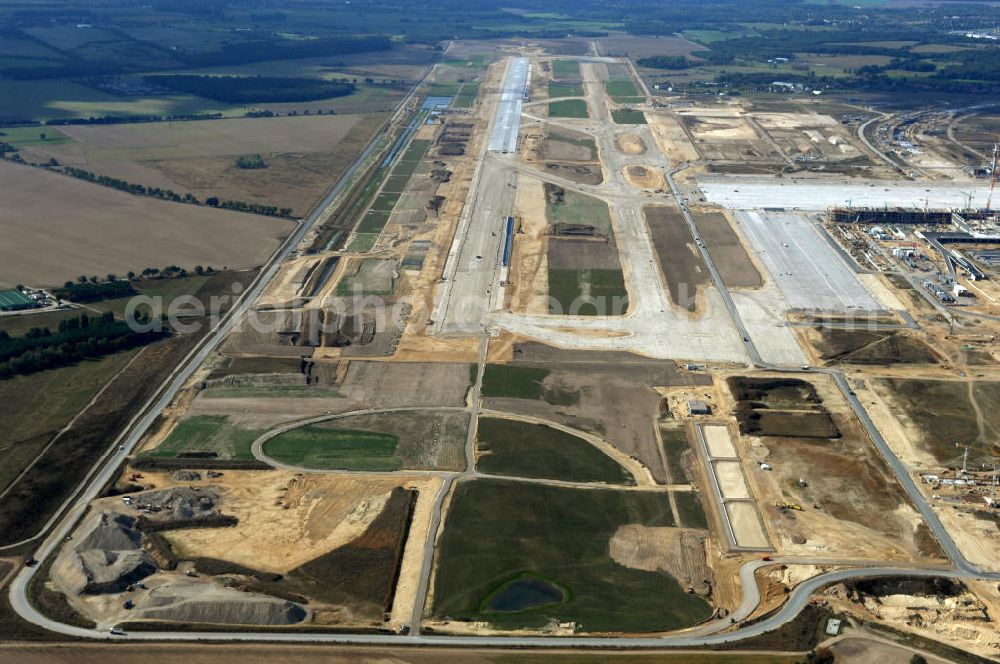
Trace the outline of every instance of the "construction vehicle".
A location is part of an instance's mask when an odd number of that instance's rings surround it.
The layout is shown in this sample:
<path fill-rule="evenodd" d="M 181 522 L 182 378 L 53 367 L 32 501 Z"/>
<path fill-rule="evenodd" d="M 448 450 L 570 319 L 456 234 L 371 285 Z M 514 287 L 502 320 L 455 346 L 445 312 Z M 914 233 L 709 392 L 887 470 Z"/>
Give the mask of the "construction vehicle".
<path fill-rule="evenodd" d="M 777 508 L 782 509 L 794 510 L 798 511 L 802 511 L 802 507 L 798 504 L 778 501 L 775 504 Z"/>

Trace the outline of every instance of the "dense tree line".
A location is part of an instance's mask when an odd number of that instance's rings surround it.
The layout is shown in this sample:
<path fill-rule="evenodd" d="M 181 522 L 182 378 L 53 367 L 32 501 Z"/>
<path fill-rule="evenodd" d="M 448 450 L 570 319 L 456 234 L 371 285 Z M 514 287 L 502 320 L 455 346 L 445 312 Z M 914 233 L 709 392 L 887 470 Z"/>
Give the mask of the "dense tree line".
<path fill-rule="evenodd" d="M 305 78 L 254 77 L 183 75 L 149 75 L 142 78 L 147 83 L 160 86 L 176 91 L 227 103 L 237 104 L 299 102 L 345 96 L 357 90 L 354 84 L 346 81 Z"/>
<path fill-rule="evenodd" d="M 268 60 L 288 59 L 342 55 L 391 49 L 393 44 L 390 38 L 385 36 L 369 36 L 316 39 L 312 40 L 290 40 L 278 37 L 274 38 L 225 44 L 220 50 L 193 53 L 173 52 L 163 58 L 163 64 L 157 66 L 121 59 L 91 60 L 76 57 L 54 66 L 17 66 L 4 68 L 0 73 L 3 77 L 19 80 L 36 80 L 58 78 L 81 78 L 97 76 L 112 76 L 141 71 L 175 69 L 178 60 L 185 66 L 194 68 L 247 64 Z"/>
<path fill-rule="evenodd" d="M 169 189 L 163 189 L 159 187 L 149 187 L 137 183 L 133 183 L 106 175 L 101 175 L 72 166 L 63 166 L 59 172 L 90 182 L 117 189 L 133 195 L 142 195 L 154 197 L 169 201 L 222 208 L 267 216 L 292 217 L 292 207 L 280 207 L 236 200 L 222 200 L 215 196 L 209 197 L 203 202 L 189 192 L 182 195 Z M 58 163 L 51 163 L 46 166 L 53 168 L 58 167 Z"/>
<path fill-rule="evenodd" d="M 137 292 L 130 282 L 126 280 L 111 280 L 97 283 L 92 281 L 66 282 L 62 288 L 53 289 L 53 293 L 56 297 L 77 302 L 94 302 L 113 298 L 124 297 L 137 294 Z"/>
<path fill-rule="evenodd" d="M 163 336 L 164 332 L 134 332 L 126 322 L 114 320 L 113 313 L 109 312 L 98 317 L 83 315 L 61 321 L 55 334 L 47 328 L 34 328 L 21 337 L 12 337 L 0 330 L 0 379 L 8 378 L 72 364 L 85 359 L 97 358 L 123 350 L 145 345 Z"/>
<path fill-rule="evenodd" d="M 638 59 L 636 62 L 639 66 L 656 69 L 673 70 L 680 70 L 687 69 L 695 65 L 695 62 L 683 56 L 677 56 L 659 55 Z"/>
<path fill-rule="evenodd" d="M 125 116 L 93 116 L 86 118 L 59 118 L 46 120 L 45 124 L 58 126 L 69 125 L 97 125 L 178 121 L 194 121 L 220 119 L 224 117 L 223 112 L 213 113 L 159 116 L 155 115 Z"/>
<path fill-rule="evenodd" d="M 172 190 L 158 187 L 150 187 L 105 175 L 101 175 L 76 167 L 66 166 L 62 168 L 62 172 L 73 177 L 116 189 L 135 195 L 142 195 L 155 197 L 176 202 L 185 202 L 195 204 L 199 203 L 198 199 L 189 193 L 183 195 Z"/>

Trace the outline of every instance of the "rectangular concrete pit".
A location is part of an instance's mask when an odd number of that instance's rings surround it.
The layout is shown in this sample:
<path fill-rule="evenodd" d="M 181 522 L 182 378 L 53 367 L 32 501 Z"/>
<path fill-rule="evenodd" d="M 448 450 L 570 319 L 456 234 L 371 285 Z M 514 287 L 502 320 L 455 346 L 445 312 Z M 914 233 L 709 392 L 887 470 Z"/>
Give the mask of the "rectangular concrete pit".
<path fill-rule="evenodd" d="M 698 452 L 709 473 L 710 493 L 717 505 L 726 538 L 731 548 L 738 550 L 773 551 L 762 524 L 755 499 L 744 474 L 738 450 L 727 425 L 720 423 L 698 425 Z"/>
<path fill-rule="evenodd" d="M 714 471 L 718 480 L 722 495 L 725 500 L 747 500 L 753 498 L 744 478 L 740 461 L 713 461 Z"/>
<path fill-rule="evenodd" d="M 737 547 L 749 549 L 769 550 L 771 546 L 761 523 L 754 502 L 728 502 L 726 508 Z"/>
<path fill-rule="evenodd" d="M 717 425 L 704 425 L 702 428 L 709 454 L 714 459 L 718 459 L 722 458 L 733 459 L 738 458 L 738 453 L 733 443 L 727 426 L 715 424 Z"/>

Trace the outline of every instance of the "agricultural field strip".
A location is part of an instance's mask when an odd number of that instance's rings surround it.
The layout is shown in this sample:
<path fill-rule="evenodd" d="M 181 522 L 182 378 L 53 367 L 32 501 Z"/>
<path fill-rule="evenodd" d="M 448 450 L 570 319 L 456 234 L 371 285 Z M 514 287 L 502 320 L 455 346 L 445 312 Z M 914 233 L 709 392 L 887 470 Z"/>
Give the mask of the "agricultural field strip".
<path fill-rule="evenodd" d="M 742 464 L 728 428 L 724 423 L 698 423 L 696 429 L 699 455 L 703 460 L 712 488 L 712 494 L 731 549 L 738 551 L 773 551 L 762 523 L 757 505 L 742 469 Z M 720 471 L 720 464 L 727 466 L 725 471 Z M 748 513 L 751 508 L 754 514 Z"/>
<path fill-rule="evenodd" d="M 773 180 L 748 177 L 698 177 L 696 181 L 709 202 L 734 210 L 751 210 L 767 208 L 779 208 L 816 211 L 821 211 L 831 206 L 876 207 L 911 207 L 915 205 L 937 208 L 963 209 L 968 205 L 970 194 L 973 205 L 984 206 L 990 187 L 981 183 L 955 184 L 936 182 L 907 183 L 903 182 L 884 182 L 868 185 L 855 181 L 832 182 L 828 181 L 786 181 L 777 183 Z"/>
<path fill-rule="evenodd" d="M 820 235 L 821 231 L 804 214 L 750 211 L 738 211 L 736 215 L 741 228 L 751 242 L 758 256 L 765 265 L 792 309 L 828 309 L 833 310 L 856 309 L 874 311 L 882 308 L 840 256 Z"/>

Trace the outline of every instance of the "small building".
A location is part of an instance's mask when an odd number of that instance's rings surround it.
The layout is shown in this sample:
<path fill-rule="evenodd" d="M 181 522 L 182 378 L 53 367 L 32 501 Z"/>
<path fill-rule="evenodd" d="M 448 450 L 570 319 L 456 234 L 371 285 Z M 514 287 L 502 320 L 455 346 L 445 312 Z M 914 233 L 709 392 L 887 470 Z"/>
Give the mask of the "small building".
<path fill-rule="evenodd" d="M 970 291 L 963 286 L 959 284 L 955 283 L 953 286 L 953 295 L 955 298 L 966 297 L 970 297 L 971 295 Z"/>
<path fill-rule="evenodd" d="M 4 291 L 0 291 L 0 311 L 16 311 L 32 308 L 37 305 L 33 299 L 19 290 L 8 290 Z"/>
<path fill-rule="evenodd" d="M 711 415 L 711 408 L 705 401 L 699 400 L 689 400 L 687 403 L 690 416 L 691 415 Z"/>
<path fill-rule="evenodd" d="M 842 621 L 841 619 L 829 618 L 826 624 L 825 633 L 831 636 L 837 636 L 840 632 Z"/>

